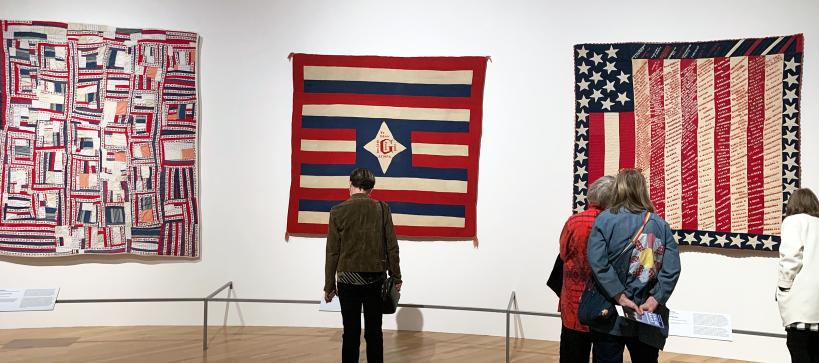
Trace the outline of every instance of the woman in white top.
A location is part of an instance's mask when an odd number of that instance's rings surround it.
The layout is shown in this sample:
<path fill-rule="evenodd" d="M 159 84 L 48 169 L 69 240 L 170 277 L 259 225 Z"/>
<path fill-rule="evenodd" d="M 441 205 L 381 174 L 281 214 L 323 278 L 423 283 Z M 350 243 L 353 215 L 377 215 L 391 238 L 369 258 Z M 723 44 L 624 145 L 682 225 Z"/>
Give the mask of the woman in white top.
<path fill-rule="evenodd" d="M 786 217 L 782 222 L 780 252 L 780 261 L 777 296 L 781 317 L 787 333 L 787 344 L 793 362 L 819 362 L 819 250 L 819 201 L 814 193 L 808 188 L 795 190 L 788 201 Z"/>

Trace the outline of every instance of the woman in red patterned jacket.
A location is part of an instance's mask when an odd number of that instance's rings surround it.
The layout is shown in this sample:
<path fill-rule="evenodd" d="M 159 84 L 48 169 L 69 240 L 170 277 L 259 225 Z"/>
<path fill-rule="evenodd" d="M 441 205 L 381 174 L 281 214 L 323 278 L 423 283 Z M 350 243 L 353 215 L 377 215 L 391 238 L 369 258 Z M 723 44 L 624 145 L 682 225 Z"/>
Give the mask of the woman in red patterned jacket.
<path fill-rule="evenodd" d="M 591 348 L 591 339 L 588 327 L 581 325 L 578 319 L 578 309 L 580 298 L 591 273 L 587 258 L 587 242 L 593 224 L 597 215 L 608 207 L 615 179 L 610 176 L 603 176 L 595 181 L 589 189 L 587 200 L 590 206 L 587 210 L 569 217 L 560 236 L 560 258 L 564 262 L 563 277 L 563 285 L 560 296 L 559 308 L 562 320 L 562 328 L 560 340 L 560 362 L 588 362 Z"/>

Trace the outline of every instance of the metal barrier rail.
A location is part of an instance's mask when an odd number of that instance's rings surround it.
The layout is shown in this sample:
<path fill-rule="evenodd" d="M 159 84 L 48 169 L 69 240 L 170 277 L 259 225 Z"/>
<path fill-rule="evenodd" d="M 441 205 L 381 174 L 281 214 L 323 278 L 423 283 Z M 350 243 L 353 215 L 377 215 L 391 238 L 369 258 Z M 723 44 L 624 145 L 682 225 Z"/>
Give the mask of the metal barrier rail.
<path fill-rule="evenodd" d="M 107 298 L 105 299 L 57 299 L 55 303 L 64 303 L 62 304 L 71 303 L 130 303 L 153 302 L 202 302 L 206 300 L 203 298 Z"/>
<path fill-rule="evenodd" d="M 225 289 L 228 288 L 229 290 L 228 297 L 233 288 L 233 282 L 229 281 L 219 288 L 204 298 L 203 315 L 203 351 L 208 349 L 207 343 L 208 333 L 208 302 L 214 298 L 218 294 Z"/>
<path fill-rule="evenodd" d="M 203 351 L 208 349 L 208 302 L 232 302 L 294 304 L 307 304 L 316 305 L 320 303 L 316 300 L 263 299 L 251 298 L 217 298 L 216 295 L 228 288 L 228 295 L 233 289 L 233 282 L 229 281 L 204 298 L 125 298 L 119 299 L 115 298 L 103 299 L 58 299 L 55 303 L 132 303 L 155 302 L 203 302 Z M 550 317 L 560 318 L 560 313 L 548 313 L 517 310 L 516 292 L 512 291 L 506 309 L 501 309 L 421 304 L 398 304 L 398 307 L 425 309 L 450 310 L 495 313 L 501 313 L 506 315 L 505 354 L 507 363 L 511 361 L 510 342 L 510 331 L 511 315 L 520 315 Z M 786 338 L 785 334 L 734 329 L 731 333 L 736 334 L 777 338 Z"/>

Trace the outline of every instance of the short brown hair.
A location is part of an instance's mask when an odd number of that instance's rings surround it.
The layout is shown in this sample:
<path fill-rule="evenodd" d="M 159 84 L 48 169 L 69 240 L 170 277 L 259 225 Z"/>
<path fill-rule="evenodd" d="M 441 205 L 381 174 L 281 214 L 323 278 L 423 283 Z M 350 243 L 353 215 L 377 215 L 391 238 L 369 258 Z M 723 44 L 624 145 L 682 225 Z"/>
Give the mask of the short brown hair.
<path fill-rule="evenodd" d="M 352 186 L 365 190 L 370 190 L 374 187 L 375 183 L 375 176 L 369 169 L 365 168 L 356 168 L 350 175 L 350 181 Z"/>
<path fill-rule="evenodd" d="M 801 188 L 792 193 L 788 201 L 786 212 L 786 216 L 789 216 L 799 214 L 807 214 L 819 218 L 819 200 L 817 200 L 817 196 L 808 188 Z"/>
<path fill-rule="evenodd" d="M 617 213 L 619 209 L 624 208 L 632 212 L 639 212 L 643 211 L 654 212 L 654 208 L 651 202 L 644 177 L 641 172 L 636 169 L 625 169 L 620 171 L 615 180 L 614 190 L 612 198 L 611 208 L 613 213 Z"/>

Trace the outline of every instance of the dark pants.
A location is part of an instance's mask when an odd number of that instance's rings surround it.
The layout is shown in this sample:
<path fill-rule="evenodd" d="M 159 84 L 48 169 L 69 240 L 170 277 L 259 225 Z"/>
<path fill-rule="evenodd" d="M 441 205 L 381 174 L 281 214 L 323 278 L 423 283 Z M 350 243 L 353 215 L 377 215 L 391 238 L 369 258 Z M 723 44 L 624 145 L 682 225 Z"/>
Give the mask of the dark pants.
<path fill-rule="evenodd" d="M 367 359 L 368 363 L 379 363 L 383 361 L 382 311 L 380 293 L 380 282 L 367 285 L 354 285 L 339 283 L 338 289 L 344 328 L 342 350 L 342 363 L 359 362 L 359 351 L 361 328 L 361 313 L 363 305 Z"/>
<path fill-rule="evenodd" d="M 637 337 L 622 337 L 601 333 L 593 332 L 593 363 L 622 363 L 624 350 L 627 346 L 631 359 L 633 363 L 641 363 L 658 362 L 659 349 L 648 345 L 638 341 Z"/>
<path fill-rule="evenodd" d="M 563 326 L 561 331 L 560 342 L 560 363 L 588 362 L 592 345 L 592 338 L 591 333 L 573 330 Z"/>
<path fill-rule="evenodd" d="M 807 331 L 803 331 L 792 329 L 787 329 L 787 344 L 791 357 L 792 362 L 797 363 L 819 363 L 819 332 Z"/>

